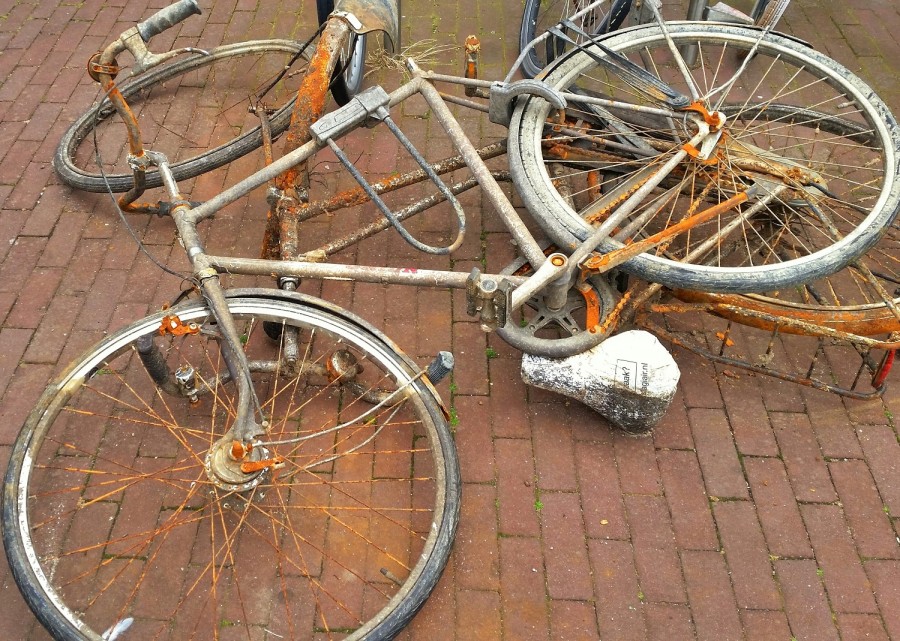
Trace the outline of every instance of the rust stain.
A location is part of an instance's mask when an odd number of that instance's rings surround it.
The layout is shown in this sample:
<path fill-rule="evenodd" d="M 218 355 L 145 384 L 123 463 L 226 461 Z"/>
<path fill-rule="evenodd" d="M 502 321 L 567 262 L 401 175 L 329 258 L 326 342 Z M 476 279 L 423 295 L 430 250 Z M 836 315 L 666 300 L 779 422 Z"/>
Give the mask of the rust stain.
<path fill-rule="evenodd" d="M 734 341 L 730 338 L 729 338 L 725 332 L 716 332 L 716 336 L 720 341 L 724 343 L 725 346 L 730 347 L 734 346 Z"/>
<path fill-rule="evenodd" d="M 198 334 L 201 328 L 195 323 L 184 324 L 178 316 L 174 315 L 167 315 L 162 319 L 159 331 L 161 335 L 169 334 L 177 336 L 192 334 Z"/>
<path fill-rule="evenodd" d="M 599 297 L 594 289 L 589 283 L 585 282 L 578 286 L 578 290 L 582 295 L 585 301 L 586 307 L 586 314 L 585 325 L 586 329 L 592 333 L 596 333 L 601 322 L 600 313 L 600 302 Z"/>
<path fill-rule="evenodd" d="M 231 457 L 236 460 L 240 460 L 244 458 L 252 449 L 252 444 L 249 444 L 245 447 L 241 442 L 237 440 L 233 440 L 231 448 Z"/>
<path fill-rule="evenodd" d="M 753 327 L 769 331 L 774 329 L 775 323 L 750 312 L 755 312 L 790 319 L 798 325 L 779 325 L 779 331 L 797 335 L 819 335 L 819 327 L 861 336 L 876 336 L 900 331 L 900 322 L 886 306 L 874 306 L 869 309 L 857 309 L 843 310 L 833 307 L 821 308 L 799 305 L 792 308 L 771 303 L 763 299 L 750 296 L 716 294 L 685 290 L 673 290 L 673 295 L 683 302 L 710 304 L 709 311 L 721 317 Z"/>
<path fill-rule="evenodd" d="M 582 269 L 586 272 L 596 272 L 605 271 L 633 257 L 658 245 L 665 240 L 691 229 L 725 212 L 747 200 L 746 194 L 742 192 L 730 198 L 699 213 L 686 218 L 671 226 L 646 238 L 603 255 L 590 257 L 582 265 Z"/>
<path fill-rule="evenodd" d="M 471 79 L 478 79 L 478 55 L 481 47 L 479 39 L 474 35 L 469 35 L 465 40 L 464 48 L 466 57 L 465 70 L 465 77 Z M 468 95 L 468 87 L 466 92 Z"/>
<path fill-rule="evenodd" d="M 719 112 L 714 112 L 710 113 L 704 104 L 700 102 L 695 102 L 683 108 L 683 111 L 687 111 L 697 113 L 701 115 L 706 123 L 714 130 L 716 130 L 722 126 L 723 122 Z"/>
<path fill-rule="evenodd" d="M 599 327 L 598 331 L 602 334 L 605 334 L 611 331 L 616 327 L 623 312 L 630 300 L 633 294 L 633 290 L 630 289 L 624 293 L 622 297 L 611 312 Z M 590 330 L 594 333 L 594 327 Z"/>
<path fill-rule="evenodd" d="M 592 170 L 586 174 L 586 181 L 588 188 L 588 194 L 591 200 L 598 200 L 602 195 L 600 171 Z"/>
<path fill-rule="evenodd" d="M 241 472 L 248 474 L 261 471 L 265 469 L 275 468 L 283 463 L 285 459 L 281 456 L 275 456 L 274 458 L 257 461 L 251 461 L 245 462 L 240 465 Z"/>
<path fill-rule="evenodd" d="M 126 125 L 130 154 L 136 158 L 142 158 L 144 154 L 140 131 L 136 118 L 110 75 L 104 75 L 103 87 L 106 92 L 109 99 L 114 105 Z"/>
<path fill-rule="evenodd" d="M 324 113 L 332 74 L 338 61 L 336 52 L 340 50 L 341 32 L 335 33 L 326 28 L 321 37 L 297 93 L 297 98 L 292 114 L 291 122 L 285 139 L 284 152 L 286 154 L 298 148 L 310 140 L 310 128 Z M 306 186 L 308 179 L 305 163 L 301 163 L 280 175 L 276 180 L 276 188 L 284 190 L 297 186 Z"/>

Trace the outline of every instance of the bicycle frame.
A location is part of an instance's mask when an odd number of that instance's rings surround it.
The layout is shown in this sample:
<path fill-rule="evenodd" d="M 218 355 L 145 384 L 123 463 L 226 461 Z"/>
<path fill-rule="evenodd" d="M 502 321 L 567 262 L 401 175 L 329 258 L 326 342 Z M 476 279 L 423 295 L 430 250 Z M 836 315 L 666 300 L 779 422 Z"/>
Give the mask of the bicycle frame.
<path fill-rule="evenodd" d="M 466 289 L 470 313 L 479 315 L 484 330 L 501 329 L 506 323 L 508 310 L 518 309 L 538 293 L 551 301 L 562 302 L 573 285 L 586 297 L 588 331 L 558 342 L 557 357 L 582 352 L 599 343 L 614 327 L 617 318 L 631 314 L 648 297 L 632 299 L 629 309 L 601 310 L 596 295 L 590 296 L 583 286 L 586 276 L 604 273 L 632 257 L 668 241 L 674 235 L 754 197 L 760 209 L 777 197 L 781 190 L 739 192 L 734 197 L 691 216 L 664 233 L 599 257 L 594 251 L 620 221 L 690 153 L 715 134 L 716 116 L 694 108 L 684 111 L 696 134 L 600 227 L 568 256 L 557 252 L 548 257 L 522 221 L 482 158 L 498 150 L 476 150 L 432 83 L 447 82 L 464 86 L 467 94 L 491 97 L 487 110 L 495 122 L 507 123 L 512 101 L 521 93 L 536 93 L 561 108 L 569 98 L 667 116 L 671 111 L 555 92 L 538 81 L 509 82 L 519 59 L 503 83 L 424 72 L 409 60 L 412 79 L 390 94 L 371 91 L 324 119 L 325 97 L 340 49 L 352 32 L 351 21 L 338 13 L 327 20 L 301 88 L 282 157 L 273 161 L 270 139 L 265 141 L 267 166 L 204 203 L 194 207 L 183 198 L 162 154 L 143 154 L 136 125 L 128 129 L 136 174 L 147 162 L 158 166 L 171 202 L 175 203 L 172 215 L 195 276 L 224 334 L 223 355 L 233 378 L 240 379 L 239 408 L 233 431 L 226 438 L 250 443 L 261 431 L 246 374 L 247 364 L 218 279 L 220 273 L 275 276 L 284 289 L 295 289 L 298 279 L 307 278 Z M 460 210 L 452 192 L 479 184 L 535 273 L 528 277 L 505 274 L 465 273 L 404 267 L 380 267 L 326 263 L 320 252 L 297 253 L 297 225 L 308 216 L 308 160 L 319 150 L 329 146 L 352 174 L 355 170 L 334 142 L 352 129 L 384 122 L 418 161 L 422 171 L 416 179 L 428 178 L 437 185 L 444 198 Z M 227 205 L 270 182 L 270 216 L 260 260 L 206 254 L 196 227 Z M 433 168 L 417 155 L 391 120 L 389 110 L 414 95 L 421 95 L 460 154 L 441 168 L 468 166 L 475 179 L 451 189 L 444 185 Z M 332 208 L 353 199 L 374 201 L 402 234 L 399 217 L 392 217 L 377 195 L 405 182 L 404 178 L 374 187 L 354 173 L 362 188 L 352 194 L 337 196 Z M 134 119 L 123 100 L 116 102 L 112 69 L 97 70 L 124 119 Z M 108 66 L 127 39 L 120 41 L 100 59 L 100 66 Z M 477 46 L 470 50 L 469 76 L 477 76 Z M 866 346 L 895 349 L 898 343 L 869 340 Z M 140 191 L 137 179 L 134 190 L 123 198 L 129 205 Z M 658 91 L 648 79 L 636 73 L 635 81 Z M 457 246 L 466 231 L 462 217 Z M 451 100 L 473 106 L 460 98 Z M 673 101 L 687 98 L 671 95 Z"/>

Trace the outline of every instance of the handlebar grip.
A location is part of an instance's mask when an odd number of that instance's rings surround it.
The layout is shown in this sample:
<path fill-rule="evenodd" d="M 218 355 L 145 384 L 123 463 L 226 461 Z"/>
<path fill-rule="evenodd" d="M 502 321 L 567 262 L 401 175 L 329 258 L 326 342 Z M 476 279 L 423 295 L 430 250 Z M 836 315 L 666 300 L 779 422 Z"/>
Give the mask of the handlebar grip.
<path fill-rule="evenodd" d="M 143 22 L 139 23 L 137 27 L 139 33 L 144 42 L 149 42 L 150 39 L 167 29 L 184 20 L 192 15 L 200 15 L 202 12 L 196 0 L 181 0 L 164 8 Z"/>

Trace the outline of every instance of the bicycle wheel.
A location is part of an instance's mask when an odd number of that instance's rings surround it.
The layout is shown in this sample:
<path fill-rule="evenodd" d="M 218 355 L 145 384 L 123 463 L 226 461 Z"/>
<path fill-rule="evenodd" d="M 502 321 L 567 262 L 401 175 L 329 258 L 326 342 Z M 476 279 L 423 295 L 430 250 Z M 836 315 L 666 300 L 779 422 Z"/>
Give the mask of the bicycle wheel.
<path fill-rule="evenodd" d="M 534 38 L 585 7 L 590 3 L 585 0 L 526 0 L 520 30 L 519 51 L 524 50 Z M 631 0 L 611 0 L 608 5 L 596 7 L 579 19 L 576 23 L 584 32 L 591 34 L 604 34 L 619 29 L 631 7 Z M 551 36 L 548 40 L 532 48 L 522 64 L 522 74 L 529 78 L 533 78 L 545 67 L 568 51 L 571 47 L 558 38 Z M 575 34 L 566 32 L 576 42 L 583 40 Z"/>
<path fill-rule="evenodd" d="M 446 561 L 457 523 L 460 484 L 453 442 L 439 405 L 408 359 L 376 331 L 346 313 L 314 299 L 247 290 L 227 302 L 243 334 L 254 385 L 268 428 L 253 449 L 263 461 L 280 459 L 279 469 L 221 474 L 218 465 L 233 449 L 219 440 L 234 417 L 234 385 L 220 358 L 216 327 L 204 303 L 191 303 L 168 310 L 186 324 L 195 323 L 200 333 L 160 337 L 161 312 L 115 333 L 93 348 L 45 392 L 16 441 L 6 480 L 3 508 L 3 539 L 15 579 L 36 616 L 56 639 L 100 639 L 105 630 L 131 626 L 123 638 L 390 639 L 411 619 L 433 588 Z M 291 370 L 280 357 L 284 348 L 261 331 L 265 320 L 299 332 L 299 360 Z M 137 350 L 149 351 L 175 371 L 161 388 L 152 382 Z M 196 390 L 194 402 L 170 388 Z"/>
<path fill-rule="evenodd" d="M 185 55 L 124 82 L 119 87 L 138 119 L 144 145 L 167 154 L 176 180 L 191 178 L 227 164 L 263 145 L 258 116 L 248 114 L 248 105 L 254 103 L 258 93 L 287 68 L 288 72 L 261 98 L 267 108 L 276 108 L 270 117 L 273 135 L 281 134 L 289 124 L 294 96 L 299 85 L 305 60 L 296 58 L 301 50 L 302 44 L 285 40 L 262 40 L 221 46 L 204 55 L 199 53 Z M 127 140 L 125 127 L 109 100 L 104 98 L 99 104 L 75 121 L 63 135 L 53 160 L 54 168 L 65 184 L 84 191 L 105 192 L 109 188 L 118 193 L 132 189 L 133 177 L 127 162 Z M 146 173 L 148 188 L 162 185 L 159 173 L 153 170 Z M 95 131 L 106 180 L 96 163 L 94 137 Z"/>
<path fill-rule="evenodd" d="M 668 26 L 675 46 L 697 46 L 700 60 L 691 77 L 710 112 L 719 109 L 727 117 L 720 137 L 706 160 L 688 155 L 648 193 L 638 189 L 675 156 L 680 156 L 695 130 L 685 112 L 665 111 L 582 51 L 567 55 L 545 78 L 551 85 L 583 95 L 617 100 L 617 107 L 588 106 L 572 99 L 565 115 L 548 125 L 549 104 L 536 97 L 519 104 L 512 120 L 509 158 L 513 179 L 529 210 L 549 235 L 564 247 L 574 247 L 627 198 L 640 200 L 600 249 L 610 251 L 662 231 L 698 213 L 707 212 L 711 218 L 624 263 L 622 269 L 673 288 L 736 293 L 771 291 L 832 274 L 873 246 L 897 214 L 900 192 L 897 178 L 900 143 L 896 122 L 883 102 L 857 77 L 827 57 L 774 34 L 760 42 L 751 59 L 730 54 L 751 51 L 761 32 L 736 26 L 677 23 Z M 652 74 L 687 94 L 686 80 L 673 60 L 665 36 L 657 25 L 611 35 L 603 44 L 637 63 L 650 59 Z M 745 204 L 734 204 L 752 185 L 761 191 Z M 716 214 L 716 205 L 729 201 L 726 211 Z M 648 105 L 657 110 L 652 114 L 635 111 Z"/>
<path fill-rule="evenodd" d="M 338 105 L 344 106 L 358 93 L 362 85 L 367 47 L 367 39 L 366 35 L 353 34 L 341 53 L 330 87 L 332 95 Z M 316 0 L 319 25 L 323 24 L 334 9 L 334 0 Z"/>

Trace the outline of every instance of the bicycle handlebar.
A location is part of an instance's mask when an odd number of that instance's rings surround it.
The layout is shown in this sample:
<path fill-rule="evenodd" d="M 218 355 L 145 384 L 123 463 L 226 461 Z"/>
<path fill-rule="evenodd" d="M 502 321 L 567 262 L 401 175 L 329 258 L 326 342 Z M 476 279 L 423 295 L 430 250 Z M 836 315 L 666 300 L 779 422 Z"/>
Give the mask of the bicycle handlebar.
<path fill-rule="evenodd" d="M 149 18 L 145 21 L 138 24 L 137 29 L 143 41 L 148 42 L 153 37 L 180 22 L 193 15 L 200 15 L 202 12 L 196 0 L 181 0 L 164 8 Z"/>

